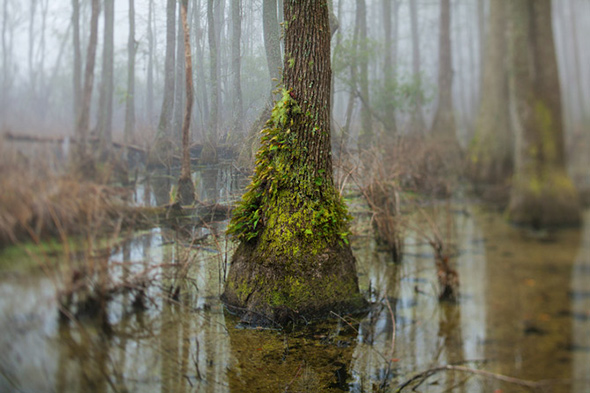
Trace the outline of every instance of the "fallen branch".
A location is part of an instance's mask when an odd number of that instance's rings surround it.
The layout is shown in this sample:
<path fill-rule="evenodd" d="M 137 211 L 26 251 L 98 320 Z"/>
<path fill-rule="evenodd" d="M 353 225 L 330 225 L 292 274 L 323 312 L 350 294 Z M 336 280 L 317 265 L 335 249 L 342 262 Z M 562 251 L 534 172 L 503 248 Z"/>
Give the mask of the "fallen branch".
<path fill-rule="evenodd" d="M 419 373 L 401 384 L 397 387 L 396 392 L 399 393 L 405 388 L 414 382 L 419 381 L 416 387 L 423 383 L 426 379 L 435 374 L 444 371 L 457 371 L 482 376 L 488 378 L 497 380 L 526 388 L 532 391 L 543 391 L 550 385 L 551 381 L 547 380 L 535 381 L 530 381 L 482 370 L 455 365 L 442 365 L 444 366 L 435 367 Z"/>

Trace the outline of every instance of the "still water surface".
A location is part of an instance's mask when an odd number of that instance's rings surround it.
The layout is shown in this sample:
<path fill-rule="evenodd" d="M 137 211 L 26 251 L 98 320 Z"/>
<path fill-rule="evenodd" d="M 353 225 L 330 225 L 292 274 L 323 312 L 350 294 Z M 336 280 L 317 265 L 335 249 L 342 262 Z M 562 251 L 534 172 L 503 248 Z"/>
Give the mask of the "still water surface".
<path fill-rule="evenodd" d="M 131 234 L 127 240 L 117 242 L 108 252 L 109 273 L 113 280 L 142 275 L 154 280 L 146 291 L 144 312 L 133 307 L 134 293 L 124 292 L 113 297 L 108 306 L 109 334 L 90 320 L 60 324 L 55 300 L 62 270 L 53 262 L 79 257 L 61 254 L 30 257 L 34 260 L 4 263 L 0 273 L 0 392 L 391 392 L 420 372 L 450 364 L 531 381 L 545 380 L 554 392 L 590 392 L 590 211 L 585 212 L 585 225 L 579 230 L 566 230 L 551 234 L 530 233 L 508 226 L 499 213 L 470 204 L 456 209 L 438 209 L 436 214 L 450 216 L 448 236 L 454 245 L 456 266 L 461 280 L 461 298 L 457 304 L 441 304 L 437 301 L 433 250 L 416 231 L 407 232 L 404 261 L 396 266 L 386 252 L 380 252 L 369 234 L 369 216 L 357 213 L 353 243 L 362 289 L 375 305 L 367 315 L 354 319 L 348 317 L 296 331 L 243 329 L 223 308 L 219 301 L 227 259 L 234 246 L 222 237 L 225 222 L 194 230 L 192 244 L 173 231 L 159 228 Z M 423 380 L 416 392 L 518 392 L 531 390 L 487 376 L 458 371 L 440 371 Z M 233 174 L 220 171 L 198 174 L 202 200 L 224 201 L 231 197 Z M 166 195 L 154 191 L 159 181 L 167 189 L 166 180 L 159 178 L 135 194 L 139 203 L 166 203 Z M 165 301 L 163 294 L 182 281 L 179 301 Z M 186 261 L 186 281 L 179 280 L 178 261 Z M 0 261 L 14 258 L 3 254 Z M 412 391 L 412 384 L 402 391 Z"/>

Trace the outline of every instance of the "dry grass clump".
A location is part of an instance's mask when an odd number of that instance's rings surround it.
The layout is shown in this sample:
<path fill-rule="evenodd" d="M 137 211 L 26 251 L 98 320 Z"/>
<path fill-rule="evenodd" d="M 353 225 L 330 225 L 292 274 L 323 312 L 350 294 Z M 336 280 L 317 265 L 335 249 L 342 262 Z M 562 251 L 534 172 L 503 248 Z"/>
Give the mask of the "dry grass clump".
<path fill-rule="evenodd" d="M 42 164 L 13 154 L 2 154 L 0 161 L 0 238 L 0 246 L 24 240 L 38 240 L 45 237 L 61 234 L 76 234 L 110 225 L 117 214 L 117 206 L 121 206 L 122 191 L 105 185 L 96 184 L 70 177 L 53 173 Z"/>

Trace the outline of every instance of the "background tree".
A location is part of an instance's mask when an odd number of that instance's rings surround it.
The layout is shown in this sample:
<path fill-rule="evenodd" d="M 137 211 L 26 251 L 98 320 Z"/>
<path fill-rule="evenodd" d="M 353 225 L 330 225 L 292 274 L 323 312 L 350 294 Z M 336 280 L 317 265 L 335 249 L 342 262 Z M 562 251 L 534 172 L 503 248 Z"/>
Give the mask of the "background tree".
<path fill-rule="evenodd" d="M 73 28 L 72 32 L 73 58 L 73 70 L 72 74 L 73 80 L 73 110 L 75 122 L 75 126 L 77 129 L 77 122 L 79 119 L 82 100 L 81 101 L 82 93 L 82 59 L 80 37 L 80 0 L 72 0 L 72 22 Z M 9 2 L 5 2 L 6 5 Z"/>
<path fill-rule="evenodd" d="M 439 45 L 438 84 L 438 103 L 432 127 L 432 136 L 438 139 L 444 140 L 453 144 L 458 148 L 456 136 L 456 129 L 452 91 L 453 76 L 452 61 L 452 51 L 450 30 L 451 26 L 451 7 L 450 0 L 441 0 L 440 5 L 440 22 Z"/>
<path fill-rule="evenodd" d="M 170 137 L 170 128 L 174 105 L 175 75 L 174 71 L 175 67 L 175 52 L 176 0 L 167 0 L 166 13 L 166 45 L 165 64 L 164 87 L 164 95 L 158 128 L 158 138 Z"/>
<path fill-rule="evenodd" d="M 263 21 L 264 43 L 271 84 L 271 91 L 275 89 L 281 79 L 282 65 L 282 60 L 280 44 L 280 29 L 278 19 L 278 9 L 277 0 L 263 0 Z"/>
<path fill-rule="evenodd" d="M 233 119 L 232 130 L 234 134 L 241 134 L 243 118 L 241 78 L 241 32 L 242 28 L 241 24 L 242 20 L 241 12 L 242 2 L 241 0 L 231 0 L 232 39 L 231 40 L 231 52 L 232 96 Z"/>
<path fill-rule="evenodd" d="M 135 13 L 134 0 L 129 0 L 129 11 L 128 15 L 129 23 L 129 33 L 127 47 L 128 56 L 127 81 L 125 120 L 124 139 L 126 144 L 129 143 L 134 133 L 135 125 L 135 57 L 136 53 L 135 30 Z"/>
<path fill-rule="evenodd" d="M 482 89 L 485 93 L 481 98 L 478 117 L 476 122 L 475 135 L 470 147 L 470 167 L 471 175 L 477 182 L 489 184 L 498 184 L 508 179 L 512 173 L 513 165 L 513 135 L 510 128 L 510 124 L 507 62 L 507 38 L 506 34 L 508 13 L 506 0 L 497 0 L 490 3 L 489 20 L 489 30 L 485 53 L 483 70 Z"/>
<path fill-rule="evenodd" d="M 99 98 L 98 119 L 97 129 L 101 144 L 101 150 L 104 152 L 111 149 L 112 143 L 112 120 L 113 114 L 114 70 L 114 0 L 104 0 L 104 33 L 102 63 L 102 72 L 100 94 Z"/>
<path fill-rule="evenodd" d="M 417 0 L 410 0 L 409 3 L 412 46 L 412 71 L 414 80 L 417 86 L 421 88 L 422 84 L 421 65 L 420 47 L 419 24 Z M 422 94 L 420 93 L 415 95 L 415 98 L 412 103 L 411 112 L 411 127 L 413 132 L 419 135 L 424 134 L 426 127 L 422 109 L 423 103 Z"/>
<path fill-rule="evenodd" d="M 358 78 L 359 90 L 356 94 L 360 95 L 361 101 L 361 127 L 358 142 L 359 149 L 369 148 L 373 142 L 373 124 L 370 104 L 369 81 L 369 61 L 367 48 L 368 42 L 367 13 L 366 0 L 356 0 L 356 22 L 358 26 L 359 38 L 356 44 L 359 45 L 357 54 L 359 54 L 358 65 Z"/>
<path fill-rule="evenodd" d="M 79 165 L 82 165 L 86 159 L 88 135 L 89 131 L 90 111 L 94 78 L 94 70 L 98 37 L 98 22 L 100 11 L 100 0 L 92 0 L 91 4 L 92 8 L 91 14 L 90 35 L 87 49 L 86 62 L 84 77 L 84 84 L 79 117 L 77 123 L 76 133 L 78 146 L 76 159 Z"/>
<path fill-rule="evenodd" d="M 178 196 L 180 203 L 184 205 L 193 204 L 195 197 L 195 191 L 191 176 L 190 165 L 190 129 L 193 99 L 193 88 L 192 65 L 190 38 L 190 33 L 187 16 L 188 0 L 181 0 L 181 21 L 184 40 L 184 52 L 185 68 L 184 73 L 186 85 L 184 89 L 186 93 L 184 118 L 182 125 L 182 162 L 181 173 L 178 184 Z"/>
<path fill-rule="evenodd" d="M 235 212 L 229 231 L 238 237 L 240 244 L 233 256 L 222 300 L 246 321 L 257 324 L 268 324 L 269 320 L 280 322 L 290 318 L 325 316 L 331 311 L 342 312 L 358 309 L 364 302 L 359 292 L 354 258 L 347 239 L 348 229 L 346 208 L 333 184 L 330 136 L 330 87 L 331 81 L 329 13 L 326 0 L 287 0 L 284 5 L 285 33 L 285 59 L 283 77 L 284 88 L 282 99 L 276 104 L 257 157 L 256 171 L 248 190 Z"/>
<path fill-rule="evenodd" d="M 514 99 L 515 129 L 517 133 L 515 153 L 515 169 L 508 213 L 511 221 L 518 224 L 536 227 L 548 227 L 579 224 L 581 220 L 581 211 L 577 192 L 566 170 L 560 87 L 553 36 L 550 0 L 510 0 L 512 69 L 511 88 Z"/>

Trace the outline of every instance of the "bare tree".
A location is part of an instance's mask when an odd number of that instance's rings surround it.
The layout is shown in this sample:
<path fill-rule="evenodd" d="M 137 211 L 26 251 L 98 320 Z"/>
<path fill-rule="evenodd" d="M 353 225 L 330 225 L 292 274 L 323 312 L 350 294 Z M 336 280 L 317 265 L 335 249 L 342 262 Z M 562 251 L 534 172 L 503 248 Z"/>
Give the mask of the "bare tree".
<path fill-rule="evenodd" d="M 195 197 L 195 192 L 194 185 L 191 178 L 190 165 L 190 129 L 193 99 L 193 89 L 192 64 L 190 38 L 190 33 L 187 16 L 188 0 L 181 0 L 181 16 L 182 30 L 184 34 L 184 52 L 185 68 L 184 72 L 186 85 L 184 89 L 186 93 L 185 108 L 184 117 L 182 125 L 182 160 L 181 173 L 178 185 L 178 197 L 182 205 L 193 204 Z"/>
<path fill-rule="evenodd" d="M 271 92 L 281 80 L 282 64 L 280 42 L 280 31 L 278 17 L 277 0 L 263 0 L 263 20 L 264 42 L 268 67 L 271 83 Z"/>
<path fill-rule="evenodd" d="M 371 146 L 373 142 L 373 123 L 370 105 L 369 86 L 369 62 L 368 55 L 365 50 L 368 41 L 367 14 L 366 0 L 356 0 L 356 22 L 358 26 L 359 38 L 356 44 L 359 46 L 357 54 L 358 58 L 358 75 L 359 91 L 356 93 L 360 95 L 361 101 L 361 129 L 359 134 L 358 145 L 360 149 L 366 148 Z"/>
<path fill-rule="evenodd" d="M 146 108 L 148 123 L 151 127 L 154 113 L 153 107 L 154 95 L 154 37 L 152 25 L 153 21 L 154 7 L 153 0 L 149 0 L 148 5 L 147 35 L 148 44 L 147 75 L 146 90 L 147 88 L 146 99 Z"/>
<path fill-rule="evenodd" d="M 456 136 L 456 128 L 453 101 L 452 90 L 453 72 L 452 65 L 451 26 L 451 7 L 450 0 L 441 0 L 440 11 L 439 57 L 438 94 L 438 105 L 432 128 L 432 133 L 435 138 L 444 140 L 450 143 L 449 147 L 456 150 L 459 148 Z"/>
<path fill-rule="evenodd" d="M 125 143 L 128 144 L 133 136 L 135 127 L 135 59 L 136 53 L 135 30 L 135 4 L 134 0 L 129 0 L 129 12 L 128 16 L 129 22 L 129 33 L 127 46 L 128 56 L 128 66 L 126 104 L 124 137 Z"/>
<path fill-rule="evenodd" d="M 105 9 L 104 10 L 104 33 L 102 74 L 100 94 L 99 98 L 98 121 L 97 129 L 103 152 L 111 149 L 112 141 L 113 94 L 114 90 L 114 0 L 104 0 Z"/>
<path fill-rule="evenodd" d="M 100 12 L 100 0 L 92 0 L 91 4 L 92 8 L 91 15 L 90 34 L 87 51 L 84 78 L 84 84 L 82 96 L 80 112 L 77 123 L 77 131 L 76 133 L 78 145 L 76 161 L 82 165 L 86 157 L 90 115 L 90 110 L 94 78 L 94 70 L 98 37 L 98 20 Z"/>
<path fill-rule="evenodd" d="M 165 68 L 164 91 L 164 95 L 158 128 L 158 138 L 170 137 L 170 130 L 174 104 L 175 60 L 176 4 L 176 0 L 167 0 L 166 15 L 166 51 Z"/>
<path fill-rule="evenodd" d="M 416 86 L 422 90 L 421 60 L 420 51 L 420 44 L 418 19 L 418 8 L 417 4 L 418 0 L 409 0 L 412 46 L 412 71 Z M 426 129 L 425 121 L 422 110 L 423 103 L 421 91 L 415 95 L 411 111 L 411 119 L 412 131 L 420 135 L 423 135 Z"/>
<path fill-rule="evenodd" d="M 232 97 L 233 121 L 232 130 L 234 134 L 241 134 L 243 128 L 242 124 L 243 120 L 243 116 L 242 93 L 240 73 L 241 73 L 241 27 L 242 19 L 241 12 L 242 0 L 231 0 L 232 35 L 231 47 L 231 55 L 232 59 L 231 63 L 232 85 Z"/>

